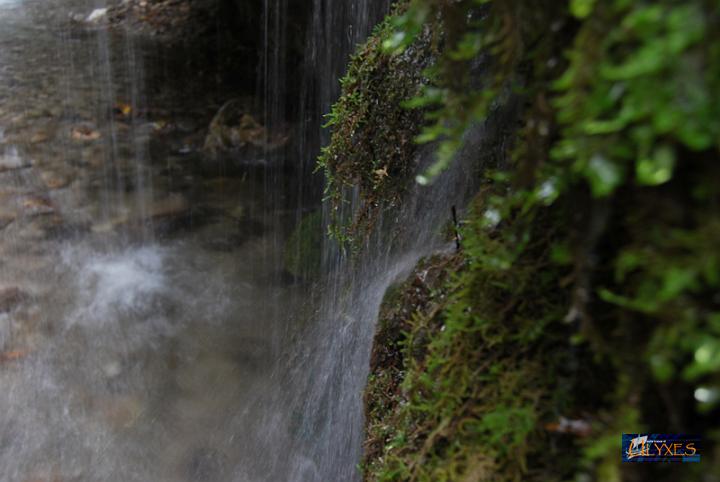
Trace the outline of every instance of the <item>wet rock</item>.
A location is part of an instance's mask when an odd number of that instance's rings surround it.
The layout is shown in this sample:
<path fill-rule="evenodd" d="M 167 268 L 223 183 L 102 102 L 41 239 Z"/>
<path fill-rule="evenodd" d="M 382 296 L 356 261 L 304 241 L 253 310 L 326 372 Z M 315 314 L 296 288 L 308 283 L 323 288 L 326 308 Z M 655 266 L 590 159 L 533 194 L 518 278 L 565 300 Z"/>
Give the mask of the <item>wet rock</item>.
<path fill-rule="evenodd" d="M 247 337 L 241 339 L 236 342 L 235 352 L 233 358 L 236 363 L 240 366 L 248 369 L 254 372 L 259 372 L 270 368 L 272 364 L 271 360 L 272 356 L 272 351 L 270 343 L 267 340 L 253 337 Z"/>
<path fill-rule="evenodd" d="M 8 266 L 12 269 L 26 273 L 39 272 L 53 267 L 52 263 L 47 256 L 35 254 L 17 253 L 8 262 Z"/>
<path fill-rule="evenodd" d="M 147 217 L 155 220 L 164 218 L 181 216 L 187 213 L 190 209 L 190 205 L 186 198 L 179 194 L 175 194 L 154 202 L 147 208 Z"/>
<path fill-rule="evenodd" d="M 123 213 L 113 218 L 106 222 L 101 223 L 91 226 L 91 232 L 99 234 L 105 234 L 110 233 L 114 231 L 122 226 L 126 225 L 129 221 L 129 217 L 127 213 Z"/>
<path fill-rule="evenodd" d="M 214 449 L 206 448 L 200 448 L 195 450 L 191 453 L 186 468 L 189 481 L 194 481 L 201 482 L 213 480 L 218 480 L 223 474 L 227 463 L 226 458 L 222 453 Z"/>
<path fill-rule="evenodd" d="M 12 350 L 0 352 L 0 363 L 4 363 L 17 362 L 22 360 L 29 355 L 29 351 L 24 349 L 15 349 L 17 350 Z"/>
<path fill-rule="evenodd" d="M 22 209 L 23 215 L 30 217 L 46 215 L 52 214 L 56 212 L 56 210 L 52 202 L 47 198 L 39 196 L 25 196 L 20 200 L 20 205 Z"/>
<path fill-rule="evenodd" d="M 101 146 L 95 145 L 83 149 L 79 158 L 70 159 L 70 164 L 79 167 L 84 167 L 89 166 L 93 168 L 100 168 L 104 166 L 106 161 L 104 152 Z"/>
<path fill-rule="evenodd" d="M 44 131 L 40 131 L 33 134 L 30 139 L 30 143 L 32 144 L 36 144 L 46 142 L 50 137 L 48 133 Z"/>
<path fill-rule="evenodd" d="M 114 105 L 112 109 L 112 113 L 117 119 L 121 120 L 125 120 L 131 117 L 132 111 L 132 106 L 129 104 L 123 102 L 119 102 Z"/>
<path fill-rule="evenodd" d="M 272 134 L 250 114 L 249 101 L 242 99 L 232 99 L 222 106 L 211 122 L 204 144 L 204 152 L 213 159 L 231 155 L 235 157 L 240 157 L 245 162 L 258 162 L 266 152 L 273 151 L 281 148 L 287 143 L 288 137 Z"/>
<path fill-rule="evenodd" d="M 44 482 L 80 482 L 88 479 L 88 475 L 83 467 L 74 466 L 72 467 L 66 467 L 61 470 L 60 468 L 56 466 L 47 478 L 41 479 Z"/>
<path fill-rule="evenodd" d="M 285 270 L 294 277 L 298 279 L 310 279 L 319 275 L 321 267 L 321 253 L 324 236 L 322 213 L 321 211 L 317 211 L 304 218 L 296 227 L 287 241 L 284 251 L 284 262 Z"/>
<path fill-rule="evenodd" d="M 244 240 L 236 235 L 227 235 L 229 236 L 218 237 L 203 241 L 202 244 L 203 248 L 209 251 L 224 252 L 231 252 L 238 248 L 243 244 Z"/>
<path fill-rule="evenodd" d="M 28 298 L 28 295 L 18 287 L 0 287 L 0 313 L 6 313 L 12 310 L 23 302 Z"/>
<path fill-rule="evenodd" d="M 77 480 L 75 479 L 68 479 L 66 478 L 56 471 L 36 471 L 26 478 L 22 479 L 22 482 L 67 482 L 70 480 Z"/>
<path fill-rule="evenodd" d="M 57 172 L 53 171 L 45 171 L 41 173 L 41 178 L 46 187 L 51 190 L 61 189 L 68 186 L 72 181 L 71 177 L 62 173 Z"/>
<path fill-rule="evenodd" d="M 259 237 L 265 233 L 266 229 L 265 225 L 262 222 L 246 217 L 237 220 L 237 227 L 240 236 L 244 239 L 249 239 Z"/>
<path fill-rule="evenodd" d="M 190 204 L 185 197 L 179 194 L 172 194 L 166 197 L 151 202 L 134 212 L 122 212 L 109 220 L 91 227 L 92 232 L 102 234 L 126 229 L 129 234 L 136 234 L 149 224 L 151 224 L 154 232 L 158 234 L 165 234 L 185 225 L 191 217 Z"/>
<path fill-rule="evenodd" d="M 108 378 L 114 378 L 118 376 L 122 373 L 122 365 L 120 361 L 116 360 L 111 360 L 102 365 L 102 370 L 104 375 Z"/>
<path fill-rule="evenodd" d="M 14 221 L 16 217 L 13 213 L 8 213 L 0 212 L 0 230 L 4 229 L 6 227 Z"/>
<path fill-rule="evenodd" d="M 241 247 L 247 242 L 263 235 L 266 231 L 266 227 L 262 222 L 244 217 L 231 224 L 218 224 L 209 229 L 202 242 L 202 247 L 210 251 L 223 252 L 230 252 Z"/>
<path fill-rule="evenodd" d="M 100 132 L 89 125 L 80 125 L 72 128 L 70 134 L 71 138 L 76 141 L 81 142 L 88 142 L 98 140 L 101 136 Z"/>
<path fill-rule="evenodd" d="M 41 227 L 42 233 L 42 238 L 46 240 L 64 240 L 77 238 L 89 232 L 90 228 L 89 223 L 83 222 L 79 222 L 67 223 L 60 215 L 52 215 L 44 218 L 45 221 Z"/>
<path fill-rule="evenodd" d="M 108 8 L 99 8 L 92 11 L 85 20 L 87 23 L 96 24 L 107 21 Z"/>
<path fill-rule="evenodd" d="M 208 2 L 184 0 L 123 0 L 119 5 L 113 6 L 109 9 L 108 16 L 111 26 L 117 26 L 122 25 L 127 28 L 155 36 L 161 36 L 167 39 L 177 39 L 180 32 L 190 34 L 185 27 L 189 27 L 206 18 L 208 9 L 212 6 L 212 2 Z"/>
<path fill-rule="evenodd" d="M 12 148 L 8 150 L 10 151 L 0 156 L 0 172 L 21 169 L 30 167 L 33 164 L 29 160 L 22 158 L 19 154 L 16 149 Z"/>
<path fill-rule="evenodd" d="M 42 216 L 27 222 L 18 223 L 18 225 L 15 229 L 15 236 L 13 237 L 14 245 L 18 250 L 22 246 L 28 247 L 33 246 L 40 246 L 39 242 L 48 238 L 45 229 Z"/>
<path fill-rule="evenodd" d="M 97 400 L 94 403 L 94 408 L 101 416 L 103 420 L 117 430 L 131 427 L 138 419 L 142 415 L 143 409 L 143 405 L 140 400 L 132 396 L 122 396 L 120 397 L 110 397 Z"/>

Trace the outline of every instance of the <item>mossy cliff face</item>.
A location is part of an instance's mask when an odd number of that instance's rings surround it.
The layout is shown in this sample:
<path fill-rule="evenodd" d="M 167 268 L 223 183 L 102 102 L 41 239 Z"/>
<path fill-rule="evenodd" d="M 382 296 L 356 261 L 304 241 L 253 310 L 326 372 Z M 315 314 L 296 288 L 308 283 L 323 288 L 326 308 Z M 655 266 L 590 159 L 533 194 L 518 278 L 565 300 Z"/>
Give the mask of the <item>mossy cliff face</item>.
<path fill-rule="evenodd" d="M 349 80 L 332 121 L 336 134 L 323 160 L 332 193 L 357 184 L 366 206 L 401 204 L 403 196 L 374 186 L 379 168 L 384 186 L 404 186 L 420 173 L 429 180 L 449 163 L 469 125 L 482 122 L 502 91 L 520 92 L 526 104 L 515 141 L 507 146 L 509 163 L 486 171 L 463 222 L 461 252 L 424 260 L 408 280 L 391 290 L 381 310 L 366 397 L 367 439 L 363 469 L 366 480 L 563 481 L 718 480 L 720 423 L 720 167 L 720 113 L 714 100 L 720 92 L 720 10 L 715 2 L 695 0 L 686 2 L 573 1 L 569 3 L 534 0 L 446 2 L 417 0 L 383 26 L 352 62 L 351 74 L 395 63 L 408 50 L 428 57 L 404 65 L 418 90 L 397 87 L 389 76 L 377 78 L 387 86 Z M 699 433 L 704 439 L 701 464 L 621 464 L 620 434 L 646 432 Z M 440 162 L 424 173 L 409 161 L 418 148 L 412 143 L 382 142 L 388 126 L 378 117 L 366 117 L 368 106 L 384 106 L 406 120 L 418 120 L 400 111 L 408 104 L 423 108 L 425 122 L 405 128 L 404 135 L 424 129 L 420 140 L 437 142 Z M 478 86 L 468 74 L 481 58 L 488 77 Z M 357 225 L 344 225 L 343 235 L 358 236 Z"/>
<path fill-rule="evenodd" d="M 327 178 L 327 196 L 336 212 L 341 206 L 344 188 L 355 186 L 359 188 L 361 204 L 351 218 L 333 225 L 335 236 L 344 238 L 372 228 L 379 212 L 392 207 L 399 201 L 415 168 L 417 145 L 414 140 L 420 130 L 423 116 L 421 111 L 404 108 L 403 103 L 419 94 L 424 81 L 423 70 L 432 63 L 432 48 L 428 31 L 420 35 L 418 41 L 400 55 L 387 55 L 382 45 L 391 28 L 390 22 L 386 21 L 377 27 L 374 34 L 357 52 L 352 59 L 347 74 L 342 81 L 343 94 L 329 115 L 327 125 L 333 128 L 332 141 L 323 151 L 319 164 Z"/>

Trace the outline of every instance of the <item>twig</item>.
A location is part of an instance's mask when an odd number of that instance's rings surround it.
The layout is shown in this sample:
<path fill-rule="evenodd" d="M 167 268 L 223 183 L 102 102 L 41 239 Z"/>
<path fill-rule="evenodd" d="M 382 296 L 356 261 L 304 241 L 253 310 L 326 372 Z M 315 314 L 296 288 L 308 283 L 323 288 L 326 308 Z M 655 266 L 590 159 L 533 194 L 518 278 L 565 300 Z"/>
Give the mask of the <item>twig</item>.
<path fill-rule="evenodd" d="M 452 213 L 453 222 L 454 230 L 456 245 L 456 252 L 460 252 L 462 247 L 461 244 L 461 236 L 459 230 L 459 224 L 458 222 L 456 206 L 454 204 L 451 209 Z"/>

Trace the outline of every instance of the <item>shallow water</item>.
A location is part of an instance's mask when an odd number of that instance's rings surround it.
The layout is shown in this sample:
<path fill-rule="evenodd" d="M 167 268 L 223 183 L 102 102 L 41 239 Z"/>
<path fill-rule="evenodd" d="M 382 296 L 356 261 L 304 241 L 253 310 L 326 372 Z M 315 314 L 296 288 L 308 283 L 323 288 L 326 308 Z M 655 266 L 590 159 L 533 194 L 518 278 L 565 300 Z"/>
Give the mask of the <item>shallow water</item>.
<path fill-rule="evenodd" d="M 287 480 L 288 460 L 282 456 L 300 435 L 293 428 L 293 412 L 282 403 L 283 391 L 292 385 L 287 363 L 302 326 L 295 301 L 303 298 L 301 286 L 281 275 L 282 246 L 297 215 L 283 185 L 268 185 L 263 171 L 251 170 L 230 178 L 219 167 L 205 168 L 199 151 L 207 122 L 227 94 L 166 89 L 171 74 L 156 67 L 163 62 L 153 42 L 70 25 L 68 12 L 92 12 L 92 2 L 76 1 L 0 1 L 0 227 L 0 289 L 20 290 L 21 295 L 0 316 L 0 481 L 73 480 L 144 481 Z M 128 116 L 117 110 L 124 104 L 131 110 Z"/>
<path fill-rule="evenodd" d="M 387 0 L 312 0 L 303 79 L 283 78 L 287 45 L 272 36 L 281 35 L 287 1 L 269 0 L 265 3 L 268 27 L 261 79 L 265 117 L 280 125 L 288 111 L 296 114 L 288 148 L 243 165 L 212 161 L 200 152 L 208 125 L 221 104 L 238 93 L 211 82 L 214 72 L 202 76 L 183 68 L 186 51 L 169 51 L 152 39 L 74 25 L 69 16 L 82 18 L 105 2 L 86 0 L 21 0 L 0 5 L 0 388 L 0 481 L 358 481 L 363 437 L 362 396 L 379 307 L 387 287 L 412 268 L 420 256 L 447 245 L 441 233 L 454 205 L 462 206 L 470 191 L 467 163 L 457 162 L 429 188 L 412 188 L 402 206 L 366 243 L 362 258 L 349 260 L 329 242 L 323 242 L 321 275 L 311 280 L 297 280 L 282 269 L 291 230 L 306 215 L 320 212 L 321 179 L 312 174 L 319 146 L 328 139 L 320 125 L 338 91 L 338 79 L 350 53 L 387 9 Z M 286 84 L 301 80 L 294 90 Z"/>

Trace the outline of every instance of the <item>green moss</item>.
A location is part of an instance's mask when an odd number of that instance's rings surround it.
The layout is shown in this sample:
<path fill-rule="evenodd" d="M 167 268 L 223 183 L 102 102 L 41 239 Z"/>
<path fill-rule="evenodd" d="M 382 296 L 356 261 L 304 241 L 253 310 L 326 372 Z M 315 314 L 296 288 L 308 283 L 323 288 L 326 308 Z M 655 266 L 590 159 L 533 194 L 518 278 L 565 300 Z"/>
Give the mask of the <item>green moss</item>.
<path fill-rule="evenodd" d="M 408 184 L 409 174 L 413 172 L 417 147 L 414 140 L 422 124 L 422 111 L 405 109 L 403 103 L 417 96 L 424 81 L 423 71 L 432 61 L 429 35 L 420 35 L 417 41 L 401 54 L 387 53 L 381 45 L 392 27 L 389 19 L 378 27 L 368 41 L 360 47 L 350 63 L 347 74 L 342 81 L 342 95 L 328 116 L 327 125 L 333 128 L 331 143 L 323 150 L 318 166 L 325 172 L 327 197 L 337 212 L 343 202 L 343 190 L 349 187 L 359 187 L 361 204 L 349 220 L 335 219 L 332 229 L 337 239 L 346 241 L 367 230 L 373 226 L 379 212 L 394 205 L 398 201 Z"/>
<path fill-rule="evenodd" d="M 567 269 L 550 266 L 550 242 L 558 233 L 551 231 L 543 235 L 544 242 L 530 248 L 503 267 L 485 261 L 491 256 L 506 257 L 507 244 L 520 229 L 507 227 L 506 238 L 489 240 L 477 224 L 466 230 L 466 252 L 484 253 L 484 257 L 458 256 L 427 259 L 402 287 L 401 296 L 387 301 L 381 315 L 366 399 L 366 415 L 368 422 L 365 471 L 366 480 L 560 480 L 572 474 L 573 458 L 579 450 L 552 453 L 553 460 L 543 458 L 552 442 L 542 426 L 561 413 L 572 417 L 573 398 L 569 390 L 568 352 L 556 350 L 566 342 L 571 331 L 562 321 L 568 294 L 555 285 Z M 548 212 L 532 224 L 540 230 L 549 219 Z M 558 446 L 573 445 L 567 438 L 556 441 Z M 578 353 L 580 360 L 588 356 Z"/>
<path fill-rule="evenodd" d="M 285 265 L 285 269 L 294 276 L 298 278 L 311 278 L 316 276 L 320 273 L 323 237 L 323 223 L 321 211 L 316 211 L 302 219 L 289 238 L 286 245 L 284 257 Z"/>
<path fill-rule="evenodd" d="M 503 85 L 510 85 L 527 99 L 524 119 L 504 170 L 489 173 L 465 223 L 462 257 L 427 261 L 417 272 L 438 271 L 435 281 L 418 283 L 422 276 L 412 277 L 382 311 L 366 402 L 368 431 L 364 469 L 367 480 L 647 480 L 697 480 L 720 467 L 715 445 L 720 434 L 720 307 L 716 296 L 720 285 L 720 195 L 718 163 L 720 114 L 712 100 L 720 91 L 720 39 L 714 26 L 720 19 L 716 3 L 702 0 L 643 2 L 553 2 L 537 0 L 440 2 L 417 0 L 393 25 L 384 45 L 396 55 L 426 29 L 456 29 L 435 54 L 435 74 L 413 105 L 422 107 L 434 119 L 422 139 L 438 141 L 440 161 L 430 178 L 450 162 L 469 124 L 483 120 Z M 697 432 L 707 438 L 703 463 L 667 467 L 622 465 L 619 454 L 620 433 L 642 431 Z M 464 73 L 482 52 L 491 53 L 490 82 L 476 87 Z M 561 417 L 578 422 L 574 429 L 562 430 Z M 358 177 L 367 165 L 354 165 Z"/>

